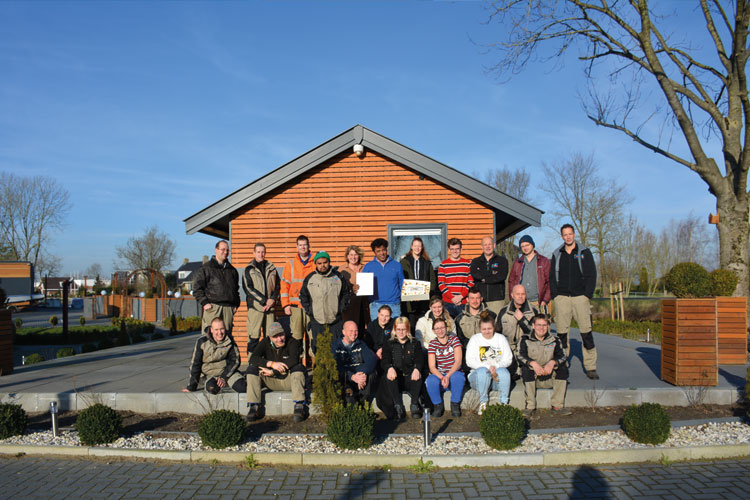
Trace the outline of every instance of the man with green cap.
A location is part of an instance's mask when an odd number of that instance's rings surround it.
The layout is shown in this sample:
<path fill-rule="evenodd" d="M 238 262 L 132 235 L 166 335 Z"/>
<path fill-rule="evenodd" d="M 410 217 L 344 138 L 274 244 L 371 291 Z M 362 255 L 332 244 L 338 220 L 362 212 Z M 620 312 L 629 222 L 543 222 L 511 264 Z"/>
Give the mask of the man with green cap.
<path fill-rule="evenodd" d="M 305 278 L 299 296 L 302 307 L 309 317 L 308 330 L 310 332 L 312 352 L 315 353 L 317 336 L 328 326 L 336 339 L 340 334 L 342 325 L 341 315 L 348 305 L 351 291 L 347 280 L 335 269 L 331 267 L 329 253 L 320 250 L 314 257 L 316 270 Z"/>

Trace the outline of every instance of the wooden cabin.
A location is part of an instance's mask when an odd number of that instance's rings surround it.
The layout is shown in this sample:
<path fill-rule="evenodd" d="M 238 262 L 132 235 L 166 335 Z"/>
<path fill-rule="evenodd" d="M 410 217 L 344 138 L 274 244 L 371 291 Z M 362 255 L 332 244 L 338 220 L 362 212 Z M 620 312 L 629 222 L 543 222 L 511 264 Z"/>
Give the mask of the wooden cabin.
<path fill-rule="evenodd" d="M 493 234 L 498 242 L 530 226 L 540 226 L 542 211 L 493 188 L 474 178 L 428 157 L 364 127 L 357 125 L 185 219 L 187 235 L 200 232 L 230 241 L 232 263 L 240 272 L 252 260 L 255 242 L 263 242 L 267 248 L 266 258 L 282 269 L 296 253 L 296 236 L 303 234 L 308 236 L 312 253 L 323 249 L 330 254 L 333 265 L 343 264 L 345 247 L 354 244 L 360 246 L 365 254 L 364 262 L 371 260 L 370 242 L 377 237 L 388 238 L 390 255 L 398 261 L 408 250 L 413 236 L 421 236 L 435 267 L 447 256 L 446 243 L 449 238 L 457 237 L 463 241 L 463 257 L 473 258 L 481 254 L 481 238 Z M 246 331 L 244 302 L 235 317 L 234 334 L 245 361 Z"/>

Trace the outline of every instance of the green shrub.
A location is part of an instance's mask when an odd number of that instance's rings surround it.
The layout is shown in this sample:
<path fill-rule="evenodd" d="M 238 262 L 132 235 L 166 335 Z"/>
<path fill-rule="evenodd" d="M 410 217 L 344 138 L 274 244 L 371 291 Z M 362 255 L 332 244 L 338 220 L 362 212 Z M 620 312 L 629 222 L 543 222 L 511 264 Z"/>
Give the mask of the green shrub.
<path fill-rule="evenodd" d="M 53 327 L 57 325 L 59 321 L 57 316 L 55 315 L 54 315 L 49 318 L 49 322 Z"/>
<path fill-rule="evenodd" d="M 47 345 L 56 344 L 97 342 L 101 340 L 103 336 L 114 336 L 119 332 L 118 328 L 112 326 L 94 325 L 92 326 L 80 326 L 70 327 L 67 342 L 62 333 L 62 327 L 46 328 L 35 327 L 18 329 L 14 338 L 14 342 L 18 345 Z"/>
<path fill-rule="evenodd" d="M 111 320 L 112 325 L 122 330 L 124 330 L 132 334 L 135 333 L 150 333 L 154 331 L 155 325 L 149 322 L 139 320 L 135 318 L 128 317 L 124 318 L 114 317 Z"/>
<path fill-rule="evenodd" d="M 79 322 L 81 326 L 85 326 L 86 322 L 86 320 L 84 316 L 80 316 L 82 317 L 79 317 Z"/>
<path fill-rule="evenodd" d="M 716 296 L 732 296 L 738 283 L 738 278 L 736 274 L 731 271 L 724 269 L 716 269 L 709 274 L 710 282 L 711 295 Z"/>
<path fill-rule="evenodd" d="M 622 419 L 622 428 L 626 435 L 632 440 L 636 442 L 648 444 L 660 444 L 666 441 L 670 435 L 671 425 L 669 417 L 667 413 L 662 406 L 657 403 L 643 403 L 639 405 L 631 405 L 625 412 Z"/>
<path fill-rule="evenodd" d="M 33 353 L 25 357 L 25 364 L 28 365 L 34 364 L 45 361 L 45 357 L 38 353 Z"/>
<path fill-rule="evenodd" d="M 134 344 L 143 342 L 147 339 L 144 336 L 139 333 L 135 333 L 132 337 L 132 343 Z"/>
<path fill-rule="evenodd" d="M 21 318 L 16 318 L 14 321 L 14 322 L 16 329 L 20 329 L 22 326 L 23 322 Z"/>
<path fill-rule="evenodd" d="M 198 433 L 204 445 L 217 449 L 222 449 L 227 447 L 239 445 L 244 439 L 246 431 L 246 425 L 242 416 L 238 413 L 233 411 L 220 409 L 212 411 L 202 419 L 199 425 Z"/>
<path fill-rule="evenodd" d="M 169 333 L 170 335 L 174 335 L 177 331 L 177 324 L 176 317 L 174 313 L 173 313 L 169 316 L 167 324 L 169 328 Z"/>
<path fill-rule="evenodd" d="M 0 439 L 5 439 L 17 435 L 22 435 L 25 431 L 27 426 L 28 420 L 27 414 L 20 405 L 2 403 L 4 404 L 0 404 Z"/>
<path fill-rule="evenodd" d="M 343 449 L 361 449 L 370 447 L 374 440 L 374 425 L 376 417 L 369 404 L 366 402 L 364 407 L 357 404 L 352 404 L 345 406 L 339 405 L 333 409 L 328 421 L 327 432 L 328 439 L 336 446 Z"/>
<path fill-rule="evenodd" d="M 678 298 L 695 298 L 708 296 L 711 292 L 711 286 L 709 274 L 704 267 L 698 264 L 690 262 L 678 263 L 669 271 L 665 277 L 665 285 L 668 291 L 675 295 Z"/>
<path fill-rule="evenodd" d="M 56 358 L 61 358 L 73 356 L 76 354 L 74 349 L 71 347 L 64 347 L 60 349 L 59 349 L 56 354 Z"/>
<path fill-rule="evenodd" d="M 87 445 L 94 445 L 110 443 L 118 439 L 122 429 L 122 418 L 116 411 L 109 407 L 98 403 L 80 412 L 75 422 L 75 426 L 82 444 Z"/>
<path fill-rule="evenodd" d="M 337 365 L 335 360 L 331 351 L 332 335 L 330 330 L 327 326 L 325 331 L 318 335 L 317 342 L 317 353 L 313 370 L 313 402 L 321 416 L 325 421 L 329 421 L 335 408 L 340 405 L 342 392 Z"/>
<path fill-rule="evenodd" d="M 114 347 L 115 347 L 115 345 L 112 339 L 106 338 L 99 342 L 98 347 L 99 350 L 104 349 L 108 349 Z"/>
<path fill-rule="evenodd" d="M 197 316 L 193 316 L 185 318 L 177 318 L 176 323 L 176 329 L 175 333 L 180 332 L 184 332 L 201 331 L 201 324 L 202 326 L 201 318 Z"/>
<path fill-rule="evenodd" d="M 518 409 L 509 405 L 489 405 L 482 414 L 479 425 L 480 432 L 487 445 L 495 449 L 502 450 L 509 450 L 520 446 L 521 442 L 524 437 L 526 430 L 526 422 L 521 411 Z"/>
<path fill-rule="evenodd" d="M 164 334 L 158 332 L 153 334 L 152 333 L 151 340 L 155 340 L 162 339 L 164 338 Z"/>
<path fill-rule="evenodd" d="M 86 353 L 93 352 L 97 350 L 97 346 L 95 344 L 91 343 L 87 343 L 82 345 L 81 350 L 82 353 Z"/>

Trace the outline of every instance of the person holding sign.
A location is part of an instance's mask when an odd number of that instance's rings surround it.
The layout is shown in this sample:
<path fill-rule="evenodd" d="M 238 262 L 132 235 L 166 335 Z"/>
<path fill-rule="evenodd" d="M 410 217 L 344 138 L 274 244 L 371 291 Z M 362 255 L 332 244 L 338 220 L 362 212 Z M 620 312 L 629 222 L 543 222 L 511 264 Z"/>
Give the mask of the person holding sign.
<path fill-rule="evenodd" d="M 405 279 L 423 281 L 431 283 L 429 292 L 430 296 L 439 295 L 437 284 L 437 276 L 426 250 L 425 251 L 423 240 L 418 236 L 413 238 L 411 245 L 410 251 L 404 255 L 400 262 L 402 267 Z M 429 300 L 421 300 L 417 301 L 405 301 L 403 304 L 406 314 L 413 328 L 416 324 L 417 320 L 426 314 L 429 309 Z"/>

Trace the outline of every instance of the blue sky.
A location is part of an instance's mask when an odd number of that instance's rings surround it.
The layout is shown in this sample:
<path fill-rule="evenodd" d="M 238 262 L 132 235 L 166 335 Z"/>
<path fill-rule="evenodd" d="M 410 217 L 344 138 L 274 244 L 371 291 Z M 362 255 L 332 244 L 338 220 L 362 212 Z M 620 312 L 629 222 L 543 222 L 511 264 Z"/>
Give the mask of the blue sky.
<path fill-rule="evenodd" d="M 0 170 L 56 177 L 71 193 L 73 208 L 64 231 L 54 235 L 52 253 L 62 257 L 64 272 L 82 271 L 94 261 L 111 271 L 117 246 L 155 223 L 179 243 L 174 268 L 186 257 L 195 260 L 212 251 L 214 239 L 203 235 L 185 236 L 183 219 L 288 161 L 358 123 L 468 174 L 504 166 L 527 169 L 534 180 L 533 199 L 542 210 L 549 207 L 537 189 L 542 163 L 563 159 L 573 152 L 594 153 L 603 175 L 626 185 L 635 199 L 630 210 L 649 227 L 658 231 L 670 218 L 715 211 L 715 203 L 700 178 L 686 169 L 641 148 L 622 134 L 595 126 L 584 115 L 577 94 L 585 88 L 579 64 L 570 56 L 559 71 L 537 63 L 503 85 L 485 70 L 497 60 L 483 45 L 501 37 L 501 26 L 487 23 L 487 12 L 480 2 L 4 2 L 0 9 Z"/>

